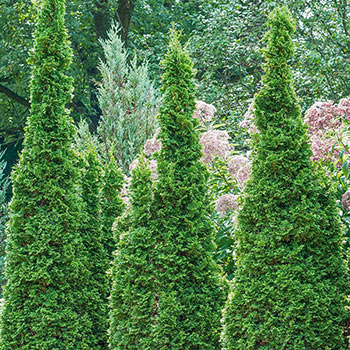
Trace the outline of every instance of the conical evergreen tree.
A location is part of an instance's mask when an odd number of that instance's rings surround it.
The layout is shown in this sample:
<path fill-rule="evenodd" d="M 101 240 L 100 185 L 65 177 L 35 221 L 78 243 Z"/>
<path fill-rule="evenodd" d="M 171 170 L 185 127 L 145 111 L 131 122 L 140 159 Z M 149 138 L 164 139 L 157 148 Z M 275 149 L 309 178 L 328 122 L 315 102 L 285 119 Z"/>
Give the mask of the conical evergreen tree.
<path fill-rule="evenodd" d="M 107 277 L 107 271 L 109 267 L 108 255 L 103 243 L 103 237 L 101 211 L 101 192 L 102 166 L 98 158 L 97 151 L 93 144 L 85 144 L 85 150 L 82 155 L 83 166 L 81 170 L 81 191 L 84 208 L 84 215 L 81 222 L 82 237 L 87 260 L 86 265 L 90 273 L 89 284 L 89 298 L 87 303 L 83 306 L 93 325 L 89 341 L 93 350 L 107 350 L 108 346 L 107 336 L 108 326 L 108 305 L 109 285 Z"/>
<path fill-rule="evenodd" d="M 152 257 L 154 253 L 154 239 L 149 229 L 150 215 L 150 209 L 152 201 L 152 189 L 151 172 L 144 157 L 141 156 L 139 164 L 133 171 L 130 189 L 131 201 L 131 209 L 127 219 L 128 227 L 128 232 L 115 232 L 120 235 L 112 270 L 112 276 L 113 280 L 110 301 L 110 317 L 111 321 L 110 332 L 110 344 L 111 350 L 132 349 L 151 349 L 151 329 L 155 298 L 154 287 L 154 270 L 152 264 Z"/>
<path fill-rule="evenodd" d="M 64 25 L 65 4 L 63 0 L 43 0 L 36 29 L 34 53 L 32 57 L 33 71 L 31 86 L 31 112 L 25 132 L 24 147 L 19 163 L 13 174 L 13 197 L 10 209 L 12 213 L 8 230 L 7 260 L 5 270 L 7 281 L 4 294 L 5 304 L 2 316 L 1 349 L 42 350 L 65 350 L 90 349 L 88 336 L 91 324 L 86 314 L 80 310 L 85 299 L 88 276 L 82 251 L 82 244 L 78 222 L 81 215 L 80 200 L 76 191 L 77 175 L 75 168 L 76 160 L 72 146 L 74 131 L 74 124 L 65 107 L 72 97 L 72 79 L 65 74 L 71 62 L 71 54 Z"/>
<path fill-rule="evenodd" d="M 213 229 L 207 218 L 210 207 L 207 188 L 208 174 L 204 165 L 200 161 L 202 154 L 196 127 L 198 122 L 193 117 L 195 106 L 193 72 L 192 63 L 187 52 L 181 46 L 178 33 L 172 30 L 168 51 L 163 62 L 164 72 L 161 90 L 163 97 L 159 115 L 161 129 L 159 137 L 163 145 L 158 158 L 158 179 L 152 206 L 153 217 L 152 222 L 152 229 L 156 238 L 156 255 L 154 259 L 156 278 L 157 315 L 155 319 L 153 336 L 154 342 L 152 349 L 184 349 L 191 350 L 218 349 L 221 313 L 224 295 L 220 285 L 218 268 L 214 261 Z"/>
<path fill-rule="evenodd" d="M 103 242 L 108 255 L 108 259 L 111 263 L 113 259 L 112 254 L 116 248 L 116 243 L 112 231 L 112 226 L 115 221 L 123 212 L 125 206 L 119 195 L 123 185 L 123 175 L 113 155 L 113 147 L 112 150 L 109 154 L 109 159 L 106 160 L 104 167 L 102 194 L 102 216 Z"/>
<path fill-rule="evenodd" d="M 262 80 L 262 88 L 255 98 L 255 122 L 260 132 L 257 137 L 251 177 L 246 187 L 243 206 L 238 218 L 237 248 L 237 269 L 235 274 L 234 289 L 227 303 L 224 319 L 225 327 L 223 341 L 225 350 L 251 350 L 256 349 L 281 350 L 316 349 L 343 350 L 342 326 L 345 299 L 346 273 L 341 251 L 341 232 L 334 197 L 322 183 L 310 161 L 311 152 L 297 99 L 293 89 L 291 71 L 287 61 L 293 56 L 292 34 L 295 30 L 287 9 L 277 9 L 271 15 L 268 22 L 270 29 L 266 36 L 267 44 L 264 54 L 266 59 L 265 74 Z"/>

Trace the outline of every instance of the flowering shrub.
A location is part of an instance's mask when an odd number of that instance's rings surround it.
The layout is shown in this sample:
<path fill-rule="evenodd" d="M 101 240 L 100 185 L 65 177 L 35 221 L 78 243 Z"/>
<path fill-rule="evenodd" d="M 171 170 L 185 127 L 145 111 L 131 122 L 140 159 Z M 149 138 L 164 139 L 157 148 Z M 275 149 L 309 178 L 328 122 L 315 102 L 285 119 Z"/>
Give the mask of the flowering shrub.
<path fill-rule="evenodd" d="M 227 132 L 222 130 L 209 130 L 204 132 L 200 140 L 202 145 L 202 149 L 203 155 L 202 160 L 205 164 L 211 162 L 217 157 L 221 158 L 226 160 L 228 156 L 230 151 L 229 136 Z"/>
<path fill-rule="evenodd" d="M 216 111 L 216 109 L 212 104 L 208 104 L 202 101 L 197 100 L 196 103 L 196 108 L 194 112 L 194 118 L 198 119 L 199 122 L 203 124 L 209 123 L 211 122 Z"/>
<path fill-rule="evenodd" d="M 308 126 L 308 135 L 310 139 L 311 147 L 313 154 L 311 158 L 313 161 L 320 162 L 327 162 L 331 161 L 334 162 L 338 160 L 339 153 L 337 145 L 340 143 L 339 137 L 344 118 L 347 119 L 350 117 L 349 99 L 343 99 L 336 105 L 333 101 L 321 102 L 317 102 L 311 107 L 307 111 L 305 115 L 305 122 Z"/>
<path fill-rule="evenodd" d="M 219 216 L 224 217 L 226 213 L 235 209 L 238 209 L 237 198 L 237 196 L 230 193 L 226 194 L 224 194 L 219 197 L 216 201 L 216 211 L 221 214 Z"/>

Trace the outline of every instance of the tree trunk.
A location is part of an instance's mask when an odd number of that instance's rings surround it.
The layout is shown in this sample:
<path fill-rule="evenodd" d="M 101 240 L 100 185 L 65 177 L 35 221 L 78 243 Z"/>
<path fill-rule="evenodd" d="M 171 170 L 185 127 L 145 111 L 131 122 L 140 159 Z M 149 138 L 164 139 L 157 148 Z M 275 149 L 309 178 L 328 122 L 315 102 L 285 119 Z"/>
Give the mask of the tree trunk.
<path fill-rule="evenodd" d="M 119 2 L 117 12 L 119 22 L 121 26 L 121 31 L 120 33 L 122 41 L 126 44 L 127 42 L 129 28 L 131 19 L 132 11 L 134 5 L 133 1 L 136 1 L 134 0 L 119 0 Z"/>

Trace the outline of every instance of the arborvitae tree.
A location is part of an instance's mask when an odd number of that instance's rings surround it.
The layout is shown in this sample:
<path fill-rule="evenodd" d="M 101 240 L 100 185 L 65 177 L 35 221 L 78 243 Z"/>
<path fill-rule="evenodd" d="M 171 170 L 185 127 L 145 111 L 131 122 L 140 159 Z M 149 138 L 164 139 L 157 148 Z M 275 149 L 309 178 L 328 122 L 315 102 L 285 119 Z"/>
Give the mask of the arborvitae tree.
<path fill-rule="evenodd" d="M 112 254 L 116 248 L 116 243 L 113 237 L 112 228 L 114 222 L 122 213 L 125 207 L 123 202 L 119 195 L 123 185 L 123 175 L 113 155 L 113 145 L 111 150 L 108 154 L 108 159 L 105 159 L 102 191 L 102 221 L 103 239 L 103 243 L 107 252 L 109 261 L 112 261 Z"/>
<path fill-rule="evenodd" d="M 257 136 L 251 178 L 246 187 L 243 206 L 238 218 L 237 249 L 237 265 L 233 292 L 227 303 L 224 320 L 225 327 L 223 341 L 225 350 L 247 350 L 251 349 L 288 350 L 304 349 L 314 350 L 325 349 L 340 350 L 344 348 L 342 325 L 344 310 L 346 274 L 341 247 L 341 230 L 335 202 L 333 195 L 320 180 L 310 161 L 311 152 L 296 95 L 293 89 L 291 72 L 288 62 L 293 55 L 292 35 L 294 28 L 287 9 L 283 8 L 274 11 L 269 18 L 270 29 L 266 36 L 267 47 L 264 51 L 266 61 L 262 87 L 255 99 L 255 123 L 260 132 Z"/>
<path fill-rule="evenodd" d="M 73 123 L 65 107 L 72 97 L 72 79 L 65 74 L 71 62 L 71 54 L 64 25 L 65 4 L 63 0 L 42 0 L 35 36 L 34 52 L 32 57 L 33 71 L 31 86 L 31 111 L 25 133 L 24 146 L 19 163 L 13 174 L 13 197 L 10 208 L 11 216 L 7 233 L 7 257 L 5 271 L 7 282 L 4 293 L 5 303 L 2 315 L 1 349 L 42 350 L 65 350 L 90 349 L 90 341 L 86 335 L 90 334 L 91 322 L 81 308 L 86 301 L 86 287 L 89 280 L 82 251 L 83 246 L 79 229 L 80 201 L 76 189 L 77 180 L 76 163 L 72 143 L 75 130 Z"/>
<path fill-rule="evenodd" d="M 155 250 L 153 233 L 149 230 L 150 216 L 150 209 L 152 201 L 152 190 L 151 171 L 146 162 L 145 158 L 141 156 L 139 164 L 132 172 L 132 180 L 130 188 L 130 213 L 127 218 L 128 224 L 128 229 L 125 233 L 118 230 L 118 222 L 116 226 L 116 235 L 120 235 L 112 270 L 112 287 L 110 299 L 110 317 L 111 321 L 110 330 L 110 345 L 112 350 L 131 349 L 137 350 L 144 349 L 150 349 L 152 320 L 154 309 L 155 296 L 154 289 L 154 270 L 152 264 L 152 256 Z"/>
<path fill-rule="evenodd" d="M 207 184 L 208 174 L 204 164 L 200 160 L 202 153 L 196 128 L 198 122 L 193 116 L 195 105 L 193 73 L 192 63 L 187 52 L 181 46 L 178 33 L 172 30 L 168 51 L 162 64 L 165 71 L 163 77 L 161 92 L 163 96 L 159 117 L 161 129 L 159 137 L 162 143 L 162 148 L 158 157 L 158 179 L 152 206 L 153 217 L 152 222 L 152 230 L 156 238 L 156 254 L 154 258 L 156 277 L 156 293 L 157 303 L 156 316 L 153 328 L 153 349 L 186 349 L 191 350 L 218 349 L 221 312 L 224 296 L 219 279 L 219 270 L 213 259 L 213 229 L 208 219 L 209 205 Z"/>
<path fill-rule="evenodd" d="M 5 151 L 1 151 L 0 154 L 0 296 L 2 296 L 2 289 L 4 285 L 5 281 L 4 274 L 5 250 L 6 235 L 5 230 L 6 224 L 8 220 L 8 211 L 7 194 L 10 182 L 8 178 L 5 174 L 6 161 L 3 158 Z"/>
<path fill-rule="evenodd" d="M 98 158 L 97 151 L 93 144 L 86 144 L 85 150 L 82 154 L 83 167 L 81 170 L 81 192 L 84 208 L 84 215 L 81 223 L 82 237 L 87 259 L 86 266 L 90 272 L 89 289 L 90 296 L 88 302 L 84 307 L 93 325 L 90 341 L 94 350 L 107 350 L 108 346 L 107 336 L 108 326 L 108 305 L 109 285 L 107 277 L 107 271 L 109 267 L 108 255 L 103 243 L 103 237 L 101 211 L 101 192 L 102 166 Z"/>

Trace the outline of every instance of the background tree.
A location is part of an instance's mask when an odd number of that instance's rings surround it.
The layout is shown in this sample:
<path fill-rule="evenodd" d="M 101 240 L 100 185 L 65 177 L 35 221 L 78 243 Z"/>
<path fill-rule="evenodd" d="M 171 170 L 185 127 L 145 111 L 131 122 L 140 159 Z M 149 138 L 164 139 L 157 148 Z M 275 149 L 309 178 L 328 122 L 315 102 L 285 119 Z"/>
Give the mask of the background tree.
<path fill-rule="evenodd" d="M 262 87 L 255 99 L 255 123 L 260 133 L 256 134 L 251 177 L 246 187 L 242 209 L 238 217 L 238 229 L 236 233 L 237 253 L 237 267 L 233 291 L 227 302 L 224 320 L 225 326 L 223 340 L 224 350 L 273 349 L 322 348 L 344 349 L 343 329 L 345 296 L 347 284 L 341 246 L 342 240 L 340 225 L 334 197 L 318 176 L 310 160 L 311 152 L 297 99 L 292 86 L 292 74 L 288 62 L 294 51 L 291 37 L 294 27 L 287 10 L 277 8 L 269 18 L 270 30 L 267 35 L 267 47 L 264 51 L 266 61 Z"/>
<path fill-rule="evenodd" d="M 132 181 L 130 187 L 130 210 L 127 218 L 128 226 L 116 224 L 116 233 L 118 242 L 112 269 L 112 287 L 110 301 L 110 345 L 112 350 L 123 349 L 151 349 L 151 332 L 154 315 L 155 296 L 153 256 L 155 248 L 155 238 L 149 228 L 150 224 L 150 210 L 152 203 L 152 188 L 151 171 L 143 155 L 132 173 Z"/>
<path fill-rule="evenodd" d="M 7 232 L 8 236 L 6 268 L 5 304 L 2 314 L 1 349 L 83 349 L 90 348 L 90 340 L 91 322 L 88 315 L 82 311 L 82 305 L 87 302 L 86 292 L 88 272 L 85 267 L 82 242 L 79 230 L 80 208 L 80 201 L 76 191 L 77 175 L 75 168 L 76 162 L 72 146 L 74 131 L 74 125 L 65 108 L 72 98 L 72 79 L 66 75 L 71 61 L 71 53 L 64 24 L 65 5 L 63 0 L 44 0 L 41 5 L 35 36 L 34 52 L 32 57 L 33 71 L 31 86 L 31 113 L 27 124 L 23 150 L 19 164 L 13 174 L 13 198 L 11 204 L 11 216 Z"/>
<path fill-rule="evenodd" d="M 274 0 L 258 0 L 253 3 L 248 0 L 212 0 L 208 1 L 182 0 L 178 1 L 156 0 L 135 1 L 131 0 L 109 1 L 90 0 L 86 1 L 77 0 L 68 4 L 67 25 L 71 35 L 75 58 L 71 70 L 75 83 L 75 92 L 72 104 L 75 119 L 82 117 L 90 121 L 91 130 L 96 129 L 101 113 L 97 100 L 95 82 L 101 80 L 97 66 L 102 53 L 98 40 L 106 37 L 107 28 L 115 21 L 122 24 L 121 36 L 138 60 L 148 59 L 150 76 L 157 86 L 160 79 L 159 62 L 166 50 L 167 33 L 172 21 L 182 28 L 186 39 L 191 38 L 189 48 L 198 71 L 197 78 L 199 83 L 198 98 L 215 105 L 218 111 L 217 118 L 226 124 L 226 128 L 235 141 L 243 146 L 246 135 L 237 126 L 259 85 L 261 74 L 261 57 L 257 48 L 265 30 L 263 23 L 267 15 L 278 3 Z M 350 4 L 345 1 L 333 0 L 288 1 L 284 0 L 278 4 L 288 4 L 297 21 L 296 46 L 297 53 L 293 70 L 303 112 L 314 103 L 315 98 L 324 100 L 346 98 L 349 94 L 348 73 L 350 65 L 348 50 L 349 42 L 349 23 Z M 13 147 L 14 141 L 22 140 L 23 126 L 29 110 L 28 88 L 30 72 L 27 60 L 32 44 L 32 35 L 38 2 L 26 0 L 2 0 L 0 10 L 3 15 L 0 20 L 0 39 L 3 44 L 0 49 L 0 109 L 2 116 L 0 123 L 0 135 L 10 149 L 6 154 L 8 163 L 12 164 L 16 158 L 16 151 Z"/>
<path fill-rule="evenodd" d="M 128 53 L 119 35 L 120 30 L 119 26 L 113 25 L 108 34 L 108 39 L 101 42 L 103 49 L 105 58 L 105 62 L 101 61 L 99 68 L 102 76 L 102 80 L 99 86 L 98 97 L 100 107 L 103 113 L 98 128 L 98 133 L 100 137 L 104 153 L 108 154 L 113 146 L 114 156 L 124 173 L 129 174 L 129 165 L 136 157 L 145 141 L 154 133 L 156 122 L 156 114 L 158 102 L 157 95 L 152 83 L 149 78 L 147 64 L 138 65 L 135 57 L 129 65 L 128 60 Z"/>
<path fill-rule="evenodd" d="M 219 280 L 219 270 L 214 261 L 213 229 L 207 217 L 209 211 L 207 182 L 208 176 L 205 165 L 200 162 L 201 148 L 196 127 L 198 122 L 193 116 L 195 105 L 194 94 L 195 90 L 192 63 L 186 51 L 182 49 L 177 32 L 172 30 L 168 51 L 163 62 L 164 73 L 162 83 L 162 103 L 159 114 L 160 130 L 159 137 L 162 147 L 158 157 L 157 180 L 152 207 L 152 229 L 156 237 L 156 254 L 154 258 L 156 275 L 156 294 L 158 298 L 153 338 L 153 349 L 183 349 L 184 345 L 188 349 L 217 349 L 218 345 L 223 294 Z"/>

